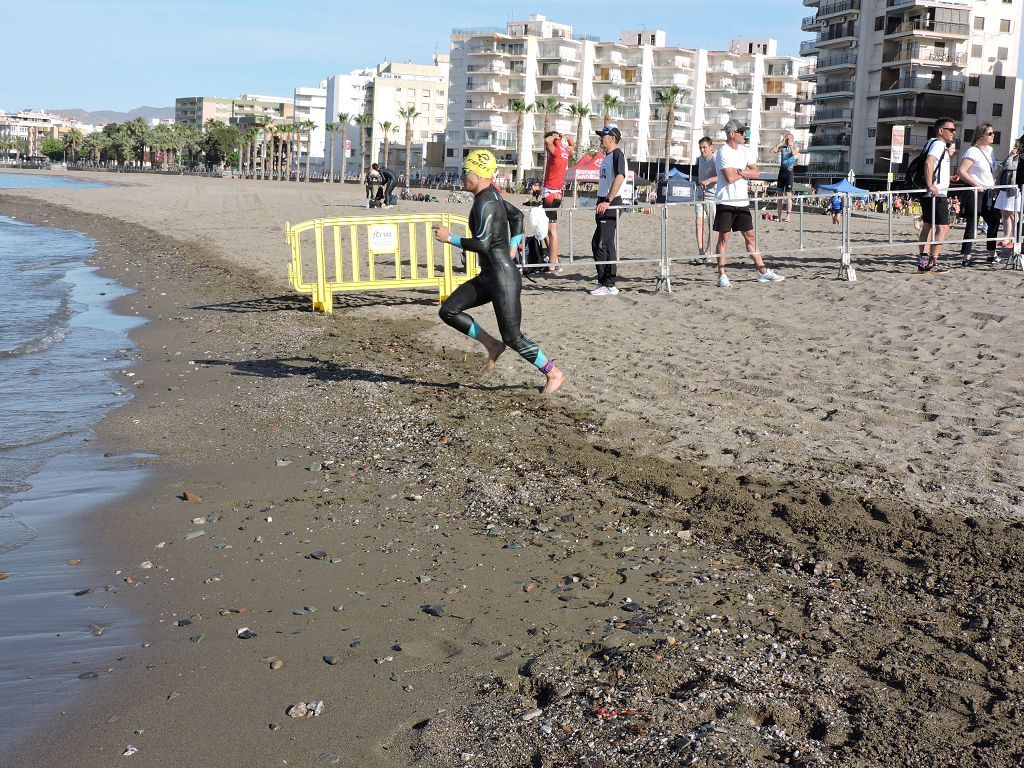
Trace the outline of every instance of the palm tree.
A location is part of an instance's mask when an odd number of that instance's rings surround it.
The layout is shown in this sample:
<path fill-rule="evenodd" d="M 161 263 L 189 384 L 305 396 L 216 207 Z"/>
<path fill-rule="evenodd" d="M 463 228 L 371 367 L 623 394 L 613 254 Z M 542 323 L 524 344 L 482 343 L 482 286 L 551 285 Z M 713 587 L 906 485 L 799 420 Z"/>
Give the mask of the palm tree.
<path fill-rule="evenodd" d="M 347 127 L 353 117 L 347 112 L 341 112 L 337 114 L 339 128 L 341 132 L 341 146 L 342 150 L 341 171 L 341 181 L 344 183 L 347 161 L 345 144 L 347 139 Z M 332 151 L 332 169 L 333 167 L 333 153 Z"/>
<path fill-rule="evenodd" d="M 619 98 L 605 93 L 603 97 L 603 105 L 604 109 L 603 114 L 603 125 L 611 125 L 611 117 L 616 108 L 619 106 Z"/>
<path fill-rule="evenodd" d="M 536 111 L 544 113 L 543 124 L 543 133 L 546 134 L 551 130 L 551 123 L 554 115 L 560 112 L 563 105 L 553 96 L 549 96 L 535 104 Z"/>
<path fill-rule="evenodd" d="M 329 122 L 324 125 L 328 141 L 328 153 L 330 158 L 329 163 L 329 174 L 324 180 L 324 182 L 333 181 L 334 175 L 334 158 L 335 136 L 340 127 L 339 123 Z"/>
<path fill-rule="evenodd" d="M 571 116 L 576 118 L 577 123 L 576 127 L 575 146 L 575 156 L 579 157 L 583 152 L 582 135 L 583 137 L 583 120 L 591 114 L 591 109 L 581 102 L 570 106 L 568 111 Z"/>
<path fill-rule="evenodd" d="M 383 143 L 383 160 L 382 165 L 387 168 L 388 165 L 391 134 L 398 127 L 389 121 L 384 121 L 378 124 L 384 134 Z"/>
<path fill-rule="evenodd" d="M 366 139 L 369 128 L 372 128 L 373 120 L 372 114 L 364 114 L 357 117 L 355 121 L 360 130 L 360 172 L 359 177 L 361 181 L 364 177 L 365 169 L 365 160 L 364 149 L 367 143 Z"/>
<path fill-rule="evenodd" d="M 271 118 L 265 116 L 258 118 L 255 122 L 255 128 L 259 133 L 261 138 L 260 147 L 261 164 L 260 169 L 260 179 L 266 179 L 266 165 L 267 143 L 269 138 L 269 129 L 272 124 Z"/>
<path fill-rule="evenodd" d="M 78 129 L 72 129 L 64 134 L 63 141 L 63 146 L 67 154 L 68 159 L 71 163 L 75 163 L 77 152 L 81 145 L 83 140 L 83 135 Z"/>
<path fill-rule="evenodd" d="M 683 89 L 676 85 L 659 90 L 656 95 L 656 102 L 658 106 L 665 110 L 665 140 L 664 144 L 665 164 L 664 170 L 665 178 L 668 179 L 673 134 L 675 122 L 676 109 L 684 93 Z"/>
<path fill-rule="evenodd" d="M 509 99 L 509 109 L 516 114 L 516 143 L 517 165 L 517 181 L 522 183 L 525 172 L 525 158 L 523 152 L 525 122 L 525 118 L 528 113 L 533 111 L 535 105 L 527 104 L 523 99 Z"/>
<path fill-rule="evenodd" d="M 405 120 L 405 186 L 406 190 L 410 189 L 412 128 L 412 121 L 421 115 L 411 104 L 410 106 L 399 109 L 399 116 Z"/>

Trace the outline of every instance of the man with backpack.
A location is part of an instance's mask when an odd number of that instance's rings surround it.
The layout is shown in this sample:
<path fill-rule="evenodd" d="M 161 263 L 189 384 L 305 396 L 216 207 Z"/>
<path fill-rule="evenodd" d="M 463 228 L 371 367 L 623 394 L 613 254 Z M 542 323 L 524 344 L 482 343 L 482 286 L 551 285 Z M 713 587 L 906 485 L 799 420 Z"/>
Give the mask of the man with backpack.
<path fill-rule="evenodd" d="M 920 165 L 923 178 L 916 178 L 916 168 L 908 169 L 909 182 L 915 187 L 922 186 L 927 191 L 921 196 L 922 216 L 922 227 L 919 238 L 918 273 L 944 273 L 949 271 L 938 262 L 942 247 L 950 229 L 950 222 L 947 192 L 950 185 L 951 171 L 950 157 L 956 134 L 956 125 L 952 118 L 944 117 L 935 121 L 936 137 L 928 141 L 923 152 L 910 166 Z"/>

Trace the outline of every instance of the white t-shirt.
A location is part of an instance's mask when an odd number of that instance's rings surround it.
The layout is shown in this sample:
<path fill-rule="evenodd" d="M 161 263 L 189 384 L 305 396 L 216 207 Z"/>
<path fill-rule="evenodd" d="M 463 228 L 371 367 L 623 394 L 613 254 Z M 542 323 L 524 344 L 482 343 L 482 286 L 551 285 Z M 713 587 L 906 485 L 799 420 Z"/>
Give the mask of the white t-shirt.
<path fill-rule="evenodd" d="M 698 156 L 696 162 L 699 181 L 716 178 L 717 174 L 714 154 L 706 159 L 702 156 Z M 710 184 L 707 188 L 699 184 L 697 187 L 697 200 L 709 200 L 714 199 L 715 189 L 715 184 Z"/>
<path fill-rule="evenodd" d="M 937 158 L 937 162 L 933 176 L 933 183 L 938 189 L 938 196 L 946 196 L 950 183 L 950 160 L 946 145 L 941 139 L 937 139 L 930 142 L 928 155 Z"/>
<path fill-rule="evenodd" d="M 973 162 L 969 169 L 970 175 L 981 184 L 982 187 L 989 188 L 995 186 L 993 162 L 992 156 L 993 152 L 991 146 L 984 149 L 976 146 L 971 146 L 964 154 L 962 159 L 971 159 Z"/>
<path fill-rule="evenodd" d="M 752 147 L 741 145 L 734 149 L 727 144 L 723 144 L 716 152 L 714 156 L 715 166 L 718 176 L 715 193 L 716 202 L 720 205 L 742 208 L 749 207 L 748 186 L 748 179 L 741 178 L 730 184 L 725 177 L 724 169 L 731 168 L 741 172 L 749 165 L 756 162 L 756 156 Z"/>

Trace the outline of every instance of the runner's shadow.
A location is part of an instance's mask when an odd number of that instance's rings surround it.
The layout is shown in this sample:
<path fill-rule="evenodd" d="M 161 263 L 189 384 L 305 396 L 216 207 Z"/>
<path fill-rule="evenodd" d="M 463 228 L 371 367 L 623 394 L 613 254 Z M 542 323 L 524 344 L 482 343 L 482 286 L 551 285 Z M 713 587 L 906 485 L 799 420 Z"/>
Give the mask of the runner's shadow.
<path fill-rule="evenodd" d="M 235 361 L 215 359 L 196 359 L 198 365 L 227 367 L 234 369 L 231 375 L 276 379 L 304 376 L 316 381 L 361 381 L 375 383 L 391 383 L 451 390 L 469 388 L 490 391 L 511 391 L 533 388 L 526 385 L 489 385 L 484 381 L 473 381 L 466 383 L 456 381 L 444 382 L 423 380 L 383 373 L 366 369 L 343 365 L 332 361 L 311 357 L 295 357 Z"/>
<path fill-rule="evenodd" d="M 227 302 L 221 302 L 190 307 L 194 310 L 205 310 L 238 313 L 273 312 L 280 311 L 311 311 L 311 303 L 309 299 L 295 293 L 276 296 L 258 297 Z"/>

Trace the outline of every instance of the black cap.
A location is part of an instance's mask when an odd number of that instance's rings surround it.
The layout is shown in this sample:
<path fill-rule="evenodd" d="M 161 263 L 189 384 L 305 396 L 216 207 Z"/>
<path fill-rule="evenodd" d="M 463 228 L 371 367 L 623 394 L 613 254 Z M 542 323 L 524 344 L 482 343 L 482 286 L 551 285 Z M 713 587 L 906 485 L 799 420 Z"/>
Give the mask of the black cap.
<path fill-rule="evenodd" d="M 610 135 L 614 137 L 617 142 L 622 140 L 622 135 L 619 129 L 615 126 L 606 126 L 601 129 L 596 131 L 596 135 L 601 136 Z"/>

